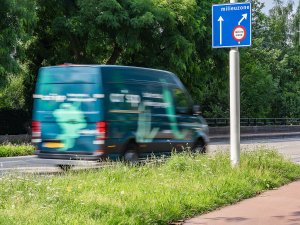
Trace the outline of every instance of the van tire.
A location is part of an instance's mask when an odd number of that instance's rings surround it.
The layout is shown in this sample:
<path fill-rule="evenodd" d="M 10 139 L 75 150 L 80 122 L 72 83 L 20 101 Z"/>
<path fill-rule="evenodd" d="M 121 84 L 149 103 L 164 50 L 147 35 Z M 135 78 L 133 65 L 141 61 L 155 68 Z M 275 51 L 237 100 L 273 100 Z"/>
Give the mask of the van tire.
<path fill-rule="evenodd" d="M 72 165 L 64 164 L 58 164 L 57 166 L 62 170 L 65 172 L 69 171 L 73 166 Z"/>
<path fill-rule="evenodd" d="M 131 163 L 136 164 L 138 162 L 139 158 L 138 151 L 138 147 L 136 143 L 132 142 L 130 142 L 127 146 L 124 153 L 123 158 L 124 161 L 128 163 Z"/>
<path fill-rule="evenodd" d="M 206 153 L 207 150 L 207 146 L 203 139 L 199 138 L 201 139 L 199 139 L 195 142 L 193 147 L 192 148 L 192 152 L 195 153 L 200 153 L 202 154 Z"/>

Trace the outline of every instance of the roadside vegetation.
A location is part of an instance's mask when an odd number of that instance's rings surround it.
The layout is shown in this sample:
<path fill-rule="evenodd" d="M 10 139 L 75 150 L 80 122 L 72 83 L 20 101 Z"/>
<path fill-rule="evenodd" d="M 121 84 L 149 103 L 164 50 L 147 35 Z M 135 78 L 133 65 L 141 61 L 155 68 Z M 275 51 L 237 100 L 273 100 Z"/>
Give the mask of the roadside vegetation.
<path fill-rule="evenodd" d="M 237 168 L 231 168 L 228 154 L 223 152 L 209 155 L 194 155 L 187 153 L 176 154 L 162 163 L 155 159 L 145 165 L 131 166 L 120 163 L 113 163 L 109 166 L 96 170 L 70 171 L 57 176 L 49 175 L 45 176 L 17 174 L 0 177 L 0 224 L 7 224 L 121 224 L 164 224 L 207 212 L 214 209 L 224 206 L 255 195 L 265 190 L 274 188 L 299 178 L 300 174 L 300 166 L 285 159 L 275 151 L 261 148 L 254 151 L 249 151 L 241 153 L 241 165 Z"/>
<path fill-rule="evenodd" d="M 6 157 L 19 156 L 32 155 L 34 152 L 34 148 L 32 145 L 28 144 L 8 144 L 0 144 L 0 157 Z"/>

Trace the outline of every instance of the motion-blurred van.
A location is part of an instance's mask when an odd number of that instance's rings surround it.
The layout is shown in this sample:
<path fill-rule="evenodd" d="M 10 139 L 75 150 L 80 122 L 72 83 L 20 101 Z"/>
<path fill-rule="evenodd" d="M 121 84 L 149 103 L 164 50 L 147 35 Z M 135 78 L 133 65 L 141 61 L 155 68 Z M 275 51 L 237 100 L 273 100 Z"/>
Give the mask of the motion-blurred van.
<path fill-rule="evenodd" d="M 69 159 L 98 160 L 104 158 L 122 158 L 129 161 L 133 161 L 151 154 L 169 154 L 173 150 L 181 151 L 184 147 L 189 147 L 193 151 L 205 152 L 205 148 L 208 142 L 208 126 L 200 114 L 199 107 L 193 104 L 190 96 L 181 82 L 173 73 L 165 71 L 145 68 L 102 65 L 78 65 L 66 64 L 59 66 L 42 67 L 39 71 L 34 98 L 34 106 L 32 126 L 32 141 L 36 146 L 36 154 L 42 158 Z"/>

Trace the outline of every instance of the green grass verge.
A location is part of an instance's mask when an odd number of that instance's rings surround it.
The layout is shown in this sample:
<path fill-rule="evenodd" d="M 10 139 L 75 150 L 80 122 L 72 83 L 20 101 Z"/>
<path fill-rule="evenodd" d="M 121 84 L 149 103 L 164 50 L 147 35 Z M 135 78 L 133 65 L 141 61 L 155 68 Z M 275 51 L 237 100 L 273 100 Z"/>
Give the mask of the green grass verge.
<path fill-rule="evenodd" d="M 28 144 L 16 145 L 18 144 L 0 144 L 0 157 L 4 157 L 19 156 L 32 155 L 34 152 L 34 148 L 32 145 Z"/>
<path fill-rule="evenodd" d="M 300 174 L 300 166 L 284 159 L 277 152 L 265 149 L 252 152 L 241 153 L 241 165 L 237 168 L 231 169 L 228 153 L 219 153 L 212 155 L 198 155 L 180 154 L 174 155 L 163 164 L 151 163 L 141 166 L 127 166 L 121 163 L 116 163 L 111 166 L 97 170 L 73 171 L 57 176 L 19 175 L 12 175 L 0 177 L 0 224 L 87 224 L 164 224 L 173 221 L 194 216 L 243 199 L 251 197 L 264 190 L 274 188 L 299 178 Z"/>

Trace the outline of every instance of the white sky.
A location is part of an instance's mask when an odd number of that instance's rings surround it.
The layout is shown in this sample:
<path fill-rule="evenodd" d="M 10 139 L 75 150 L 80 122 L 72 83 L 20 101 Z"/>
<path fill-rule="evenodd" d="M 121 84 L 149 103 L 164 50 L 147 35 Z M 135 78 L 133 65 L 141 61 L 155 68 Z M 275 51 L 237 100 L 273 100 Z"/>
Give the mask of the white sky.
<path fill-rule="evenodd" d="M 268 13 L 269 9 L 271 9 L 273 6 L 273 0 L 262 0 L 260 1 L 265 3 L 265 8 L 263 10 L 264 13 Z M 294 3 L 294 9 L 295 11 L 299 3 L 299 0 L 292 0 Z M 285 4 L 290 0 L 282 0 L 284 3 Z"/>

